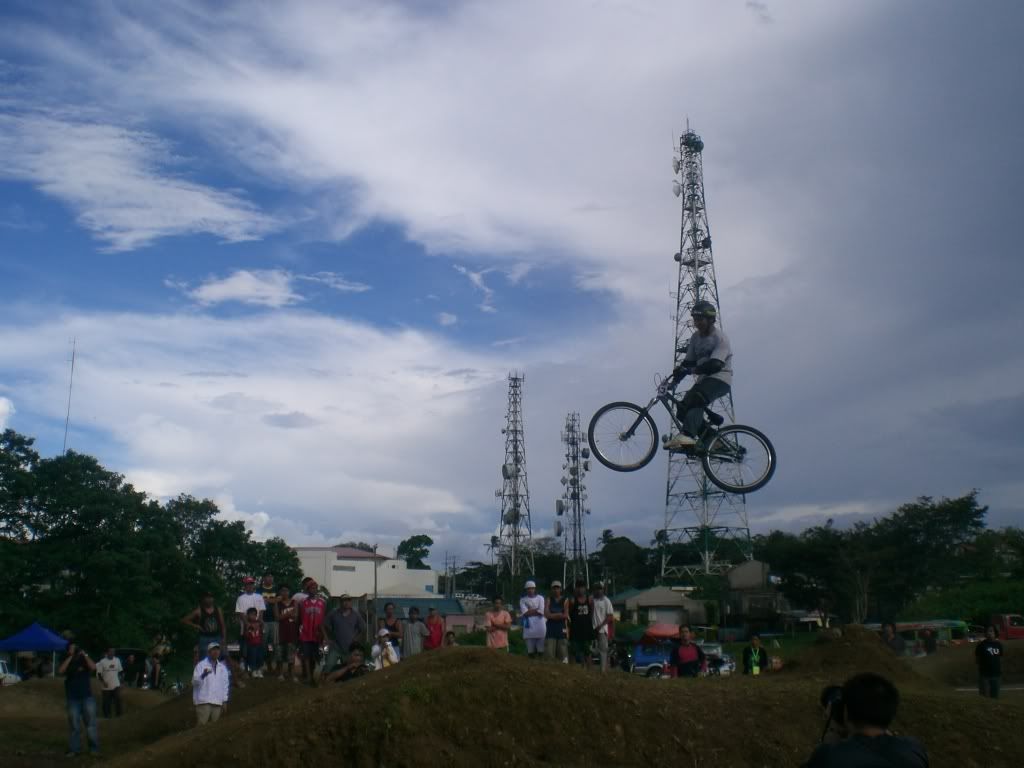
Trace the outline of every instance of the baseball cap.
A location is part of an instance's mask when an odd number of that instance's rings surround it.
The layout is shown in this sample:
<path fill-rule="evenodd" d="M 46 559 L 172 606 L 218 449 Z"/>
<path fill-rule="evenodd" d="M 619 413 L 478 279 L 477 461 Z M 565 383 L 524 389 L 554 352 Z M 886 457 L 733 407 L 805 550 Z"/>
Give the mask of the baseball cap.
<path fill-rule="evenodd" d="M 525 588 L 529 589 L 530 588 L 536 588 L 536 583 L 532 580 L 528 580 L 525 584 Z"/>
<path fill-rule="evenodd" d="M 243 584 L 246 584 L 255 583 L 255 579 L 251 576 L 247 576 L 242 579 Z"/>
<path fill-rule="evenodd" d="M 206 645 L 208 650 L 212 648 L 218 648 L 218 650 L 221 646 L 219 641 L 212 641 Z"/>
<path fill-rule="evenodd" d="M 378 637 L 388 636 L 390 634 L 389 630 L 385 628 L 381 628 L 377 633 Z"/>
<path fill-rule="evenodd" d="M 561 581 L 556 580 L 552 582 L 550 586 L 553 588 L 555 587 L 562 588 L 563 586 Z"/>

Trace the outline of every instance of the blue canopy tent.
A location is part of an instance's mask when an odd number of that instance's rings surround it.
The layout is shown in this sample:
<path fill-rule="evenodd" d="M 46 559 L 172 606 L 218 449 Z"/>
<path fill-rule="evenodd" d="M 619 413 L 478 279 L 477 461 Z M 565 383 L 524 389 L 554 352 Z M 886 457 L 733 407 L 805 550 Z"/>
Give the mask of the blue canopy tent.
<path fill-rule="evenodd" d="M 50 652 L 52 657 L 52 668 L 54 676 L 56 669 L 56 652 L 66 650 L 69 641 L 35 621 L 33 624 L 14 635 L 0 641 L 0 652 L 16 652 L 21 651 Z"/>

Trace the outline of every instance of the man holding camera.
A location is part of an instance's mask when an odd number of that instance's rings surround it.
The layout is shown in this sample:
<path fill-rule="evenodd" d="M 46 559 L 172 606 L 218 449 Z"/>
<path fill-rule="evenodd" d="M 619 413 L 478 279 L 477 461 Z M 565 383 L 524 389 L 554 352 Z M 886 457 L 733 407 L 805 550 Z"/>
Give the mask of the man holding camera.
<path fill-rule="evenodd" d="M 847 680 L 838 695 L 829 698 L 827 710 L 830 726 L 834 720 L 845 726 L 846 738 L 836 743 L 821 743 L 802 768 L 928 768 L 929 764 L 926 749 L 914 739 L 895 735 L 889 729 L 899 705 L 899 693 L 893 684 L 885 678 L 872 673 L 861 673 Z"/>
<path fill-rule="evenodd" d="M 80 753 L 82 746 L 82 725 L 84 720 L 90 753 L 97 756 L 99 752 L 96 703 L 92 693 L 91 680 L 96 671 L 96 666 L 85 651 L 74 643 L 70 643 L 65 657 L 57 672 L 65 677 L 66 706 L 70 729 L 68 756 L 73 757 Z"/>

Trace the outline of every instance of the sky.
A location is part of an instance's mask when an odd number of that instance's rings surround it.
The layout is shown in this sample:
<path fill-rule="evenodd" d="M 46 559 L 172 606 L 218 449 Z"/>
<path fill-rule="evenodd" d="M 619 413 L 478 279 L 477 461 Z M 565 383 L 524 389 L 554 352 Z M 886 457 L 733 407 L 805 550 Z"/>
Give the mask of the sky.
<path fill-rule="evenodd" d="M 75 368 L 68 441 L 160 500 L 184 493 L 215 499 L 224 516 L 296 545 L 362 540 L 388 547 L 417 532 L 434 538 L 433 558 L 483 559 L 497 523 L 508 371 L 525 372 L 524 421 L 534 534 L 550 535 L 561 470 L 560 432 L 568 411 L 589 415 L 609 400 L 646 401 L 671 364 L 680 203 L 671 193 L 673 149 L 686 122 L 703 137 L 705 185 L 723 319 L 734 349 L 736 417 L 769 433 L 780 455 L 777 476 L 745 505 L 753 532 L 868 519 L 921 495 L 954 496 L 978 488 L 992 525 L 1019 524 L 1024 514 L 1024 277 L 1017 225 L 1024 188 L 1024 58 L 1018 42 L 1024 8 L 1015 2 L 533 2 L 103 2 L 56 5 L 14 1 L 0 6 L 0 425 L 35 437 L 44 456 L 62 451 L 73 339 Z M 588 478 L 590 543 L 606 527 L 646 544 L 664 523 L 665 457 L 637 473 L 618 474 L 597 465 Z"/>

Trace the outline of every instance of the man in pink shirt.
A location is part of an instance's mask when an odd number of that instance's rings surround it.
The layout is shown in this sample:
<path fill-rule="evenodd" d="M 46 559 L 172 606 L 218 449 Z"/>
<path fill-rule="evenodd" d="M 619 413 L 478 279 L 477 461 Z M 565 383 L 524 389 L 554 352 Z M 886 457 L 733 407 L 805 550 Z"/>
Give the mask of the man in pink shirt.
<path fill-rule="evenodd" d="M 507 652 L 509 647 L 508 633 L 512 623 L 511 615 L 505 610 L 502 598 L 496 596 L 494 600 L 493 609 L 485 614 L 485 627 L 487 634 L 487 648 L 502 649 Z"/>

